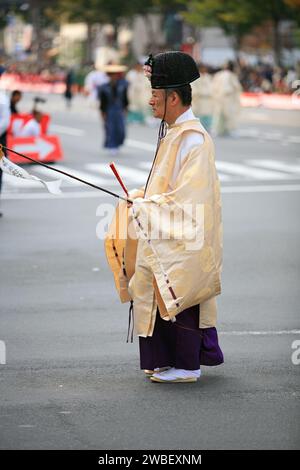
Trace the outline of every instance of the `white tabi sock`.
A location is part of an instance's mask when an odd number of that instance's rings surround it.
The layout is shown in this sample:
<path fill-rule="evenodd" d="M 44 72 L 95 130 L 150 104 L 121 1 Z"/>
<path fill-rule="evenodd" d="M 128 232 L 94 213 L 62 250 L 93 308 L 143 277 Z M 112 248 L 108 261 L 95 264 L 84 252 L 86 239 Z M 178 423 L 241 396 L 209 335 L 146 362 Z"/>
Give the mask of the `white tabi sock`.
<path fill-rule="evenodd" d="M 192 378 L 197 377 L 195 378 L 200 378 L 201 374 L 201 369 L 195 370 L 186 370 L 182 369 L 170 368 L 169 370 L 162 372 L 158 373 L 154 373 L 153 376 L 162 380 L 172 380 L 181 379 Z"/>

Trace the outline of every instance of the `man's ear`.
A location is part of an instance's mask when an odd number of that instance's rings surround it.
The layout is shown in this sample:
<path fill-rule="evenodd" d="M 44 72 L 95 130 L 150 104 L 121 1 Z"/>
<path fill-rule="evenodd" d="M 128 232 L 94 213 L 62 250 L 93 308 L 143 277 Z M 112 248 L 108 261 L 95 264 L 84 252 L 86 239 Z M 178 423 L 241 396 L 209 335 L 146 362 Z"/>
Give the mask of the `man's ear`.
<path fill-rule="evenodd" d="M 177 105 L 180 100 L 180 98 L 177 93 L 173 91 L 170 95 L 171 100 L 171 104 L 175 106 L 176 105 Z"/>

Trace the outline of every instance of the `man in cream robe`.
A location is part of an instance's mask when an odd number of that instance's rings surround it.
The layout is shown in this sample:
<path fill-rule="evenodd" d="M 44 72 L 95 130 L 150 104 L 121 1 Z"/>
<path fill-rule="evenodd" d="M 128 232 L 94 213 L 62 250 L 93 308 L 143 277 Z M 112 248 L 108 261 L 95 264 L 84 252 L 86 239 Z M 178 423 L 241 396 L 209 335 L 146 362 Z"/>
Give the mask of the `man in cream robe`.
<path fill-rule="evenodd" d="M 197 80 L 192 83 L 192 107 L 193 111 L 207 131 L 210 132 L 212 120 L 213 104 L 212 81 L 212 77 L 207 68 L 204 64 L 201 64 L 199 68 L 201 80 Z"/>
<path fill-rule="evenodd" d="M 213 135 L 226 136 L 234 135 L 234 132 L 237 126 L 241 108 L 240 99 L 242 88 L 238 78 L 234 71 L 234 66 L 232 62 L 228 62 L 223 69 L 215 74 L 212 81 L 213 105 L 212 131 Z"/>
<path fill-rule="evenodd" d="M 148 103 L 151 92 L 151 87 L 149 81 L 144 74 L 142 65 L 139 63 L 137 63 L 134 68 L 127 73 L 126 78 L 129 84 L 128 91 L 129 109 L 128 122 L 139 122 L 144 123 L 146 118 L 149 113 L 149 107 Z"/>
<path fill-rule="evenodd" d="M 113 272 L 121 300 L 125 302 L 130 300 L 133 310 L 135 332 L 139 337 L 141 369 L 147 370 L 153 382 L 167 383 L 182 382 L 195 382 L 201 375 L 200 364 L 217 365 L 223 363 L 223 355 L 219 346 L 216 328 L 216 296 L 221 292 L 220 277 L 222 262 L 222 230 L 220 188 L 214 160 L 214 148 L 211 138 L 193 114 L 191 107 L 191 88 L 189 83 L 200 76 L 192 57 L 180 52 L 171 52 L 156 55 L 151 62 L 152 97 L 149 102 L 154 116 L 162 118 L 168 125 L 167 133 L 160 141 L 149 177 L 145 188 L 130 195 L 134 202 L 129 209 L 125 203 L 119 204 L 105 242 L 107 258 Z M 127 226 L 127 238 L 123 227 Z"/>

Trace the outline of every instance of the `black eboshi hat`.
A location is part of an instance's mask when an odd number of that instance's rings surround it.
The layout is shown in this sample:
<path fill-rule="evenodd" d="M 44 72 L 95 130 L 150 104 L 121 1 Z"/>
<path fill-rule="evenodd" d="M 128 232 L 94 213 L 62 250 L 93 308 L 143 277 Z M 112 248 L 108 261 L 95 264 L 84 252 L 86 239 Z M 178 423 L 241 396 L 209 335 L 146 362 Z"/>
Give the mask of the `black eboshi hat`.
<path fill-rule="evenodd" d="M 163 89 L 180 87 L 188 84 L 194 81 L 200 77 L 199 71 L 195 61 L 190 55 L 179 51 L 172 51 L 168 52 L 160 53 L 153 57 L 151 53 L 145 65 L 150 65 L 152 69 L 151 80 L 151 87 L 154 89 Z"/>

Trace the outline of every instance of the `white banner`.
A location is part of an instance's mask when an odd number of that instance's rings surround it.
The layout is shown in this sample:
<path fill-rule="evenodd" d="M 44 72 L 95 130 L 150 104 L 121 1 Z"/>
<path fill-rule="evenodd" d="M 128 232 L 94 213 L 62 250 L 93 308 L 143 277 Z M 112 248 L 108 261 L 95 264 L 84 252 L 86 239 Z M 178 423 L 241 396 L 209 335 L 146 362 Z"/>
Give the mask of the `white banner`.
<path fill-rule="evenodd" d="M 32 180 L 37 182 L 42 183 L 49 193 L 56 195 L 61 194 L 61 190 L 60 187 L 62 180 L 45 181 L 35 176 L 30 174 L 24 169 L 8 160 L 6 157 L 2 156 L 0 163 L 0 167 L 4 173 L 20 178 L 27 180 Z"/>

